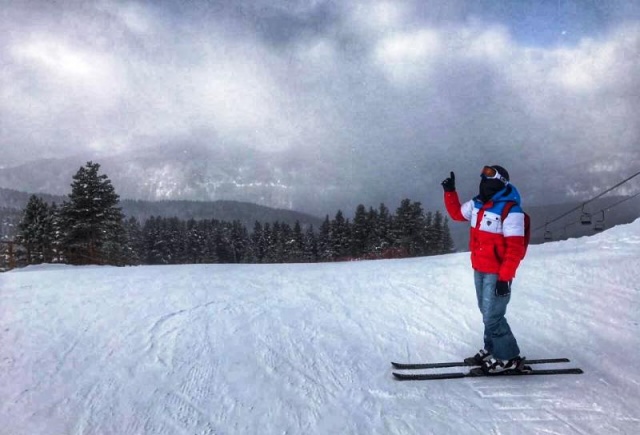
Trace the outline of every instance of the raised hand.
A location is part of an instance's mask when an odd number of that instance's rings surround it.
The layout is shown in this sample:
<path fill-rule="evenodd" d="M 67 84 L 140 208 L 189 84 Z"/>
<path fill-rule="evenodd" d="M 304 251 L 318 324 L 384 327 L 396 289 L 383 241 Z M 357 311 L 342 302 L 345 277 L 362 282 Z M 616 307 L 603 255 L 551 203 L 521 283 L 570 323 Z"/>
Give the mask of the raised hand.
<path fill-rule="evenodd" d="M 442 185 L 445 192 L 452 192 L 456 190 L 455 185 L 455 175 L 453 171 L 450 172 L 450 177 L 442 181 L 441 185 Z"/>

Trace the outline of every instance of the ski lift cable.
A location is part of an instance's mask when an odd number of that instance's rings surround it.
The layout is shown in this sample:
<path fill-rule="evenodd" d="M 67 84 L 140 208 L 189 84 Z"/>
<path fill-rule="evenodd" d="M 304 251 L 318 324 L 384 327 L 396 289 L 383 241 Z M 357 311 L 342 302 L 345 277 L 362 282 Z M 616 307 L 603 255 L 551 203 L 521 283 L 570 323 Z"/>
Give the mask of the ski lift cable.
<path fill-rule="evenodd" d="M 582 209 L 586 205 L 601 197 L 607 193 L 613 190 L 634 178 L 640 174 L 640 172 L 638 172 L 622 181 L 599 194 L 592 198 L 582 203 L 574 208 L 555 218 L 551 220 L 540 226 L 536 227 L 533 231 L 537 231 L 543 228 L 552 223 L 557 221 L 579 209 Z"/>
<path fill-rule="evenodd" d="M 604 228 L 604 213 L 615 207 L 620 204 L 639 196 L 640 192 L 638 192 L 621 200 L 599 211 L 598 213 L 602 213 L 602 218 L 595 222 L 595 231 L 602 231 Z M 547 230 L 546 228 L 548 224 L 545 224 L 545 240 L 552 240 L 551 231 Z M 578 221 L 567 223 L 562 230 L 566 232 L 566 228 L 571 225 L 578 223 Z"/>
<path fill-rule="evenodd" d="M 601 210 L 602 212 L 607 211 L 620 204 L 636 197 L 639 195 L 640 195 L 640 192 L 637 192 L 637 193 L 631 196 L 625 198 Z"/>

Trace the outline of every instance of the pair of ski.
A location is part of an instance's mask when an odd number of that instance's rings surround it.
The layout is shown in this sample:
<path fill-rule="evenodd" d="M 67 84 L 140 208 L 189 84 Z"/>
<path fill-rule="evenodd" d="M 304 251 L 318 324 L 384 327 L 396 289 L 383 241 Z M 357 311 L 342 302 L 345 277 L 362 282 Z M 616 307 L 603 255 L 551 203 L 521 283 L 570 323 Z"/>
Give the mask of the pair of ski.
<path fill-rule="evenodd" d="M 473 367 L 467 372 L 427 373 L 403 373 L 393 372 L 393 376 L 399 380 L 428 380 L 449 379 L 473 377 L 517 376 L 540 375 L 581 374 L 584 372 L 578 368 L 542 369 L 532 369 L 529 365 L 543 364 L 562 363 L 571 362 L 566 358 L 554 358 L 552 359 L 541 359 L 525 360 L 526 366 L 526 371 L 510 370 L 493 374 L 489 374 L 485 372 L 476 364 L 472 364 L 464 361 L 458 362 L 430 363 L 415 364 L 391 363 L 394 368 L 400 370 L 417 370 L 456 367 Z"/>

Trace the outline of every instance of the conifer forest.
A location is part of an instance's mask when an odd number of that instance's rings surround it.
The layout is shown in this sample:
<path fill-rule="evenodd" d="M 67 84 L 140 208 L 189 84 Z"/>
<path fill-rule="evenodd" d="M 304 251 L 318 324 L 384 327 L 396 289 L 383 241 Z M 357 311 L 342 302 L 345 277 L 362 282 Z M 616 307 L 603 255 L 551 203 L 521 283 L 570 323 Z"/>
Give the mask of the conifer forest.
<path fill-rule="evenodd" d="M 427 256 L 452 252 L 454 248 L 446 217 L 439 212 L 424 211 L 420 202 L 403 199 L 393 214 L 383 203 L 375 208 L 358 205 L 352 218 L 346 218 L 341 209 L 331 218 L 328 214 L 319 228 L 297 222 L 293 225 L 283 222 L 255 222 L 253 228 L 248 228 L 239 221 L 223 221 L 215 219 L 188 220 L 153 216 L 142 223 L 133 217 L 126 217 L 119 206 L 119 197 L 107 175 L 101 174 L 99 163 L 87 162 L 73 177 L 70 194 L 62 204 L 48 203 L 36 195 L 31 196 L 22 214 L 16 239 L 15 260 L 19 265 L 58 262 L 75 264 L 141 265 L 223 263 L 285 263 L 347 261 L 370 259 Z"/>

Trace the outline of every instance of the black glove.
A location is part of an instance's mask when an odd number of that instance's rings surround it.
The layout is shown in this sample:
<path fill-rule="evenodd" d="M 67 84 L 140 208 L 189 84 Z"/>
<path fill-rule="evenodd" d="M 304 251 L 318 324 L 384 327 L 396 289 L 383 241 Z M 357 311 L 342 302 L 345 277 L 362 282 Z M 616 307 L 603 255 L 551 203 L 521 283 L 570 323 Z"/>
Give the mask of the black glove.
<path fill-rule="evenodd" d="M 453 171 L 450 172 L 450 177 L 445 179 L 445 180 L 441 183 L 445 192 L 452 192 L 456 190 L 455 185 L 455 175 Z"/>
<path fill-rule="evenodd" d="M 495 292 L 496 296 L 504 297 L 509 295 L 511 291 L 511 281 L 497 281 L 496 288 Z"/>

